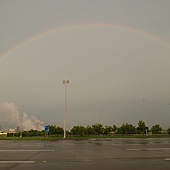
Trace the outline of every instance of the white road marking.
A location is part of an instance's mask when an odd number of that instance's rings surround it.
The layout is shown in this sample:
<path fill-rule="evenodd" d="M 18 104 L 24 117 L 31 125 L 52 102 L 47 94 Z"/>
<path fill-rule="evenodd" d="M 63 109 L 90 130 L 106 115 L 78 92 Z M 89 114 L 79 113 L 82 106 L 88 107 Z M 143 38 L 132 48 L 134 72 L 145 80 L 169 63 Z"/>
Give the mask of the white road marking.
<path fill-rule="evenodd" d="M 43 145 L 21 145 L 24 146 L 45 146 Z"/>
<path fill-rule="evenodd" d="M 35 161 L 0 161 L 0 164 L 4 164 L 15 163 L 35 163 Z"/>
<path fill-rule="evenodd" d="M 142 149 L 140 149 L 126 149 L 129 151 L 138 151 Z"/>
<path fill-rule="evenodd" d="M 170 150 L 170 148 L 147 148 L 147 150 Z"/>
<path fill-rule="evenodd" d="M 137 148 L 139 149 L 126 149 L 129 151 L 137 151 L 142 150 L 140 151 L 144 150 L 147 151 L 145 150 L 149 151 L 153 151 L 156 150 L 154 151 L 159 150 L 170 150 L 170 148 L 139 148 L 141 149 Z"/>
<path fill-rule="evenodd" d="M 53 152 L 55 150 L 0 150 L 0 152 Z"/>
<path fill-rule="evenodd" d="M 170 161 L 170 158 L 165 158 L 166 161 Z"/>
<path fill-rule="evenodd" d="M 128 145 L 132 146 L 133 145 L 138 145 L 136 146 L 141 145 L 143 144 L 126 144 L 124 145 Z"/>

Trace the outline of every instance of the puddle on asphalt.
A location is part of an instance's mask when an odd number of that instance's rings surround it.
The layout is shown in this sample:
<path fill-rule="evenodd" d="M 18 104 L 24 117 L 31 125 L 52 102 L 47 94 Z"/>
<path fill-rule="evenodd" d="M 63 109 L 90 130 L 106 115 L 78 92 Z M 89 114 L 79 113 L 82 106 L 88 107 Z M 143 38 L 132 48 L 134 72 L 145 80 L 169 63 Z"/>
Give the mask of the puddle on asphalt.
<path fill-rule="evenodd" d="M 166 138 L 167 139 L 161 139 L 157 138 L 155 139 L 151 138 L 143 139 L 126 139 L 121 138 L 117 139 L 113 139 L 107 140 L 100 139 L 102 140 L 98 139 L 93 139 L 89 140 L 89 143 L 93 143 L 97 145 L 105 144 L 109 144 L 111 143 L 117 145 L 122 145 L 126 144 L 127 146 L 127 144 L 132 145 L 144 145 L 159 144 L 170 144 L 170 139 Z"/>
<path fill-rule="evenodd" d="M 158 139 L 128 139 L 130 140 L 125 139 L 113 140 L 114 144 L 140 144 L 144 145 L 155 144 L 170 144 L 170 139 L 160 139 L 156 138 Z"/>

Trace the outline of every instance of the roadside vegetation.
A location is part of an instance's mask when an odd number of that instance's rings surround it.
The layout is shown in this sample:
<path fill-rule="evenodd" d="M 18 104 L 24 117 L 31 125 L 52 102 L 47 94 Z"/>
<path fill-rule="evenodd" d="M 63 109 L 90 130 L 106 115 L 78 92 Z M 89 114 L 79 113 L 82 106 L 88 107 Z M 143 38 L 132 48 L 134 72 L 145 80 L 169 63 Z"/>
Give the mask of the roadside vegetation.
<path fill-rule="evenodd" d="M 129 138 L 156 137 L 170 137 L 170 128 L 165 131 L 164 132 L 162 128 L 159 124 L 154 125 L 149 129 L 143 121 L 139 121 L 137 127 L 127 123 L 122 124 L 122 126 L 118 127 L 116 125 L 108 126 L 104 126 L 101 124 L 96 123 L 96 124 L 90 126 L 88 125 L 87 127 L 81 126 L 74 126 L 71 130 L 66 132 L 67 134 L 67 139 L 79 139 L 100 138 Z M 63 128 L 55 125 L 49 125 L 49 131 L 48 133 L 43 130 L 41 131 L 34 130 L 24 131 L 22 133 L 22 138 L 20 137 L 22 132 L 10 133 L 7 134 L 7 138 L 1 137 L 0 138 L 1 139 L 7 139 L 12 140 L 10 139 L 21 140 L 50 140 L 50 141 L 54 140 L 63 139 L 63 135 L 64 131 Z"/>

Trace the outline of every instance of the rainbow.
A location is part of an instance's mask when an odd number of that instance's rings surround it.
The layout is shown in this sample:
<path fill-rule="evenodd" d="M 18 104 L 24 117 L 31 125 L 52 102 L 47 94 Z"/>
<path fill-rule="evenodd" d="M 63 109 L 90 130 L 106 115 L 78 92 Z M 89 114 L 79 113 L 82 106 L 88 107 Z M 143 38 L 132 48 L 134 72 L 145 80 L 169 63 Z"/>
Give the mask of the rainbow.
<path fill-rule="evenodd" d="M 81 24 L 65 26 L 62 26 L 48 31 L 37 34 L 17 44 L 12 48 L 8 50 L 1 55 L 0 56 L 0 61 L 4 60 L 6 58 L 15 51 L 25 45 L 33 41 L 34 40 L 47 35 L 49 34 L 63 30 L 67 30 L 77 28 L 83 28 L 88 27 L 86 28 L 95 27 L 107 27 L 119 29 L 124 30 L 131 32 L 133 32 L 139 34 L 139 35 L 147 37 L 167 46 L 170 47 L 170 42 L 167 41 L 163 39 L 156 36 L 155 35 L 148 32 L 141 31 L 141 30 L 125 26 L 116 24 L 109 24 L 93 23 L 89 23 L 87 24 Z"/>

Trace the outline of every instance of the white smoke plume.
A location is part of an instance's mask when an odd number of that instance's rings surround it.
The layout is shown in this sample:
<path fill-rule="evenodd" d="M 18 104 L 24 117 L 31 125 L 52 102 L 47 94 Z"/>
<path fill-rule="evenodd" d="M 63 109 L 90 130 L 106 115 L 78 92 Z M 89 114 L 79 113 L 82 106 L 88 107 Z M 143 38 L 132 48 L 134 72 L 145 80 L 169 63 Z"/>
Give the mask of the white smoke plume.
<path fill-rule="evenodd" d="M 44 128 L 44 123 L 36 118 L 35 116 L 30 116 L 22 110 L 20 114 L 18 110 L 14 103 L 4 102 L 0 105 L 0 124 L 2 128 L 11 128 L 16 129 L 16 127 L 19 127 L 19 129 L 26 130 L 31 130 L 29 129 L 38 130 L 43 130 Z"/>

